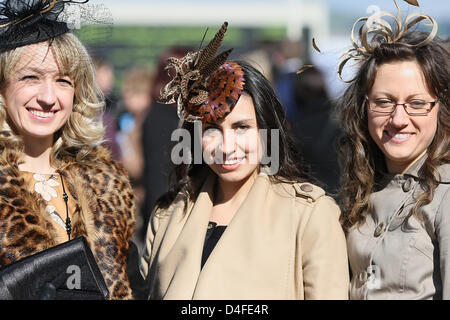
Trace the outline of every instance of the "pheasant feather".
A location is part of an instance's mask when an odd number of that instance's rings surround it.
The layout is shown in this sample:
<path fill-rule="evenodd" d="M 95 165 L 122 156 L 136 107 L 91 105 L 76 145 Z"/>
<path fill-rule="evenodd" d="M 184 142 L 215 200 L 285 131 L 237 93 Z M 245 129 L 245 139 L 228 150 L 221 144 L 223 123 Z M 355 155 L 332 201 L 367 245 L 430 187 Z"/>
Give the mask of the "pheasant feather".
<path fill-rule="evenodd" d="M 204 68 L 215 56 L 222 43 L 226 30 L 227 32 L 228 23 L 224 22 L 221 28 L 210 42 L 204 49 L 200 51 L 200 53 L 196 66 L 200 70 Z"/>
<path fill-rule="evenodd" d="M 244 74 L 241 67 L 236 63 L 226 60 L 233 49 L 226 50 L 217 55 L 227 29 L 228 24 L 226 21 L 205 48 L 197 52 L 189 53 L 184 57 L 180 59 L 174 58 L 169 58 L 167 69 L 175 69 L 175 76 L 164 88 L 161 93 L 159 100 L 163 103 L 172 103 L 177 102 L 178 106 L 177 111 L 179 117 L 187 121 L 194 121 L 199 120 L 211 122 L 216 121 L 230 113 L 242 93 L 244 84 Z"/>

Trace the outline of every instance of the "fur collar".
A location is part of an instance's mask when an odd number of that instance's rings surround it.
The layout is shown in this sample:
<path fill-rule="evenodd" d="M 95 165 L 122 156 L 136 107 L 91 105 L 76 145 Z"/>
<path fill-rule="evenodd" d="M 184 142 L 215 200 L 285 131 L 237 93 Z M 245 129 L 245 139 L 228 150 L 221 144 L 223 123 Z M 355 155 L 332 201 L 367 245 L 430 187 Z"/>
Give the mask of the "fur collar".
<path fill-rule="evenodd" d="M 126 264 L 129 241 L 134 231 L 134 196 L 125 171 L 122 166 L 111 158 L 109 151 L 102 147 L 98 147 L 81 159 L 77 159 L 77 152 L 66 151 L 58 160 L 59 172 L 64 178 L 68 190 L 75 201 L 76 205 L 72 220 L 72 234 L 73 238 L 80 236 L 86 237 L 104 277 L 112 299 L 126 299 L 132 297 L 126 270 Z M 36 194 L 28 191 L 18 169 L 21 153 L 19 149 L 0 148 L 0 267 L 56 245 L 55 236 L 56 232 L 45 209 L 45 202 Z"/>

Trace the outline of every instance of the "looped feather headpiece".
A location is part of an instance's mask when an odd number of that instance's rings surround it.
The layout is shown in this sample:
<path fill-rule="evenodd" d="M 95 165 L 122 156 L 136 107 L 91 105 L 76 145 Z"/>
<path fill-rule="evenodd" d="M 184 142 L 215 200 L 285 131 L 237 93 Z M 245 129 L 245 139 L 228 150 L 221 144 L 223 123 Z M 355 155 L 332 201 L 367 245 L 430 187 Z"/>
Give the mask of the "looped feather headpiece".
<path fill-rule="evenodd" d="M 175 76 L 163 89 L 159 98 L 160 102 L 169 104 L 177 102 L 178 108 L 178 116 L 183 119 L 190 122 L 201 120 L 205 122 L 215 121 L 223 117 L 230 112 L 236 103 L 243 89 L 244 79 L 244 75 L 241 67 L 237 64 L 233 62 L 226 62 L 227 58 L 233 49 L 226 50 L 216 56 L 216 54 L 221 44 L 229 23 L 225 22 L 207 46 L 203 49 L 197 52 L 189 53 L 184 57 L 180 59 L 174 58 L 169 58 L 166 69 L 175 69 Z"/>
<path fill-rule="evenodd" d="M 420 47 L 425 45 L 431 41 L 436 36 L 438 27 L 437 22 L 430 16 L 417 13 L 409 14 L 403 22 L 402 20 L 402 14 L 396 0 L 393 0 L 397 9 L 397 17 L 391 13 L 386 11 L 380 11 L 373 14 L 372 16 L 359 18 L 353 25 L 351 33 L 351 40 L 353 47 L 342 55 L 339 62 L 338 75 L 341 80 L 347 83 L 351 82 L 355 79 L 349 80 L 343 80 L 341 75 L 344 67 L 348 61 L 352 59 L 357 60 L 364 60 L 371 57 L 376 47 L 381 43 L 393 43 L 397 42 L 414 26 L 424 20 L 428 20 L 432 29 L 427 38 L 421 42 L 414 45 L 416 47 Z M 359 42 L 355 40 L 354 34 L 357 24 L 366 21 L 360 28 L 358 32 Z M 389 22 L 389 18 L 393 18 L 394 26 Z"/>

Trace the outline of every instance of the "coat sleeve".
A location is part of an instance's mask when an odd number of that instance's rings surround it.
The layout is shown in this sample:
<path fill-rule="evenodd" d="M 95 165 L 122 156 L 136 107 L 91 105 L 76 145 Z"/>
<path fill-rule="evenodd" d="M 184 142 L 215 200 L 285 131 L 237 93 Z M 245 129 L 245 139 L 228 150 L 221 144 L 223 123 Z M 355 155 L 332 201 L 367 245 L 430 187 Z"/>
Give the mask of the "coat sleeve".
<path fill-rule="evenodd" d="M 154 240 L 158 228 L 159 222 L 159 218 L 153 211 L 150 218 L 150 222 L 149 224 L 145 241 L 145 247 L 142 256 L 140 260 L 140 271 L 142 276 L 147 280 L 150 263 L 152 249 Z"/>
<path fill-rule="evenodd" d="M 442 283 L 442 297 L 445 301 L 450 299 L 450 207 L 450 188 L 445 194 L 439 207 L 436 218 L 436 232 L 437 240 L 439 244 L 440 256 L 440 267 Z"/>
<path fill-rule="evenodd" d="M 326 196 L 322 196 L 317 201 L 313 208 L 303 232 L 301 243 L 304 290 L 304 295 L 305 299 L 348 299 L 349 279 L 349 274 L 347 252 L 345 236 L 339 221 L 340 211 L 334 200 Z"/>

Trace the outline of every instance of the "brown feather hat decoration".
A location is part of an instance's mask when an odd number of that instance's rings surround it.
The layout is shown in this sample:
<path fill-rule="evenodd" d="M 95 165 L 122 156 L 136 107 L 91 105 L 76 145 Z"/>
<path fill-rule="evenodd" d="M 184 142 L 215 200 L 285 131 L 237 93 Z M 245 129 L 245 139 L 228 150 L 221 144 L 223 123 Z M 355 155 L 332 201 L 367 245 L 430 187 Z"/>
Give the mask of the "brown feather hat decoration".
<path fill-rule="evenodd" d="M 438 27 L 437 22 L 430 16 L 417 13 L 409 14 L 403 22 L 402 19 L 402 14 L 400 9 L 396 0 L 393 0 L 397 9 L 397 17 L 391 13 L 386 11 L 380 11 L 375 13 L 369 17 L 363 17 L 358 19 L 353 25 L 351 33 L 351 40 L 353 47 L 341 56 L 338 66 L 338 77 L 344 82 L 349 83 L 354 80 L 342 80 L 342 72 L 347 62 L 351 60 L 362 60 L 369 59 L 372 55 L 376 47 L 383 43 L 394 43 L 400 41 L 411 28 L 424 20 L 428 20 L 432 28 L 427 38 L 423 41 L 414 45 L 416 47 L 420 47 L 426 45 L 436 36 Z M 358 32 L 359 41 L 355 40 L 354 32 L 357 24 L 364 21 Z M 394 26 L 389 22 L 392 20 L 394 21 Z"/>
<path fill-rule="evenodd" d="M 215 121 L 227 115 L 233 108 L 242 93 L 244 82 L 244 75 L 241 67 L 237 63 L 226 61 L 229 55 L 233 49 L 226 50 L 217 55 L 216 54 L 221 44 L 227 29 L 228 23 L 225 21 L 221 28 L 205 48 L 197 52 L 191 52 L 181 59 L 173 58 L 169 58 L 166 69 L 175 69 L 175 76 L 164 88 L 160 94 L 159 101 L 167 104 L 176 102 L 178 106 L 178 116 L 184 120 L 192 122 L 198 120 L 205 122 Z"/>

